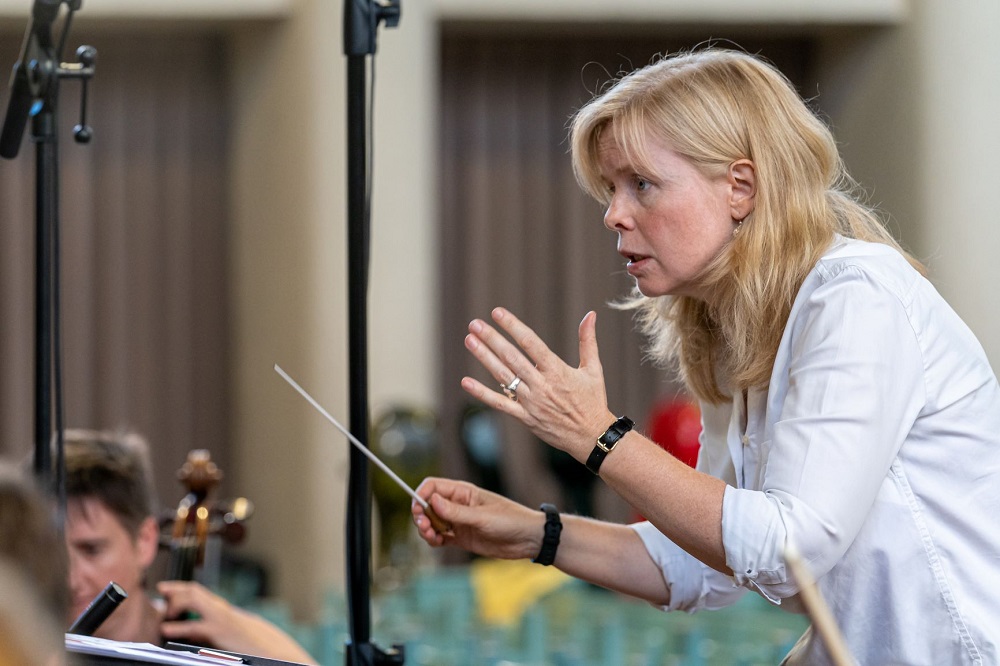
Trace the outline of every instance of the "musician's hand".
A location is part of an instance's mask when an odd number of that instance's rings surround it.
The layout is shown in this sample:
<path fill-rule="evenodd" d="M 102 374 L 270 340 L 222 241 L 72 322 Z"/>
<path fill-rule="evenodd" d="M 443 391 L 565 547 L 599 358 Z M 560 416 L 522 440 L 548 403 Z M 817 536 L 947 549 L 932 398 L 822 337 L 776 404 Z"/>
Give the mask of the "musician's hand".
<path fill-rule="evenodd" d="M 433 528 L 422 506 L 415 500 L 410 506 L 420 537 L 433 546 L 454 545 L 483 556 L 505 559 L 534 558 L 540 550 L 545 520 L 544 514 L 466 482 L 437 478 L 428 478 L 423 481 L 416 491 L 452 529 L 446 533 L 439 533 Z"/>
<path fill-rule="evenodd" d="M 256 615 L 235 606 L 198 583 L 181 581 L 162 581 L 157 586 L 158 592 L 163 596 L 166 603 L 165 619 L 160 628 L 161 633 L 166 639 L 197 644 L 224 650 L 306 664 L 316 664 L 315 660 L 293 639 L 276 626 Z M 171 620 L 191 611 L 197 615 L 197 619 L 179 621 Z"/>
<path fill-rule="evenodd" d="M 538 437 L 552 446 L 573 455 L 580 462 L 585 461 L 592 450 L 594 441 L 617 418 L 608 408 L 603 370 L 599 356 L 596 333 L 596 314 L 592 311 L 584 317 L 579 327 L 580 366 L 572 367 L 555 354 L 536 333 L 506 309 L 497 307 L 492 312 L 492 318 L 503 333 L 483 320 L 475 319 L 470 324 L 465 346 L 494 378 L 497 383 L 488 386 L 470 376 L 462 379 L 462 388 L 488 406 L 517 418 Z M 520 380 L 516 387 L 516 400 L 511 400 L 497 385 L 511 385 L 515 377 Z"/>

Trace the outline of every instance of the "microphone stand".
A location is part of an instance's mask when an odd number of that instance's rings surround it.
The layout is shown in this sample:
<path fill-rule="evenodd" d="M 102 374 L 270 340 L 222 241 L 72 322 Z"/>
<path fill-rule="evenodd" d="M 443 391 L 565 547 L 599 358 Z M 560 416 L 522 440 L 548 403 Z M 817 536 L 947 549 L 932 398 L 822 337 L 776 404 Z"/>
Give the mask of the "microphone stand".
<path fill-rule="evenodd" d="M 36 265 L 35 444 L 33 469 L 42 488 L 56 496 L 61 517 L 65 509 L 65 493 L 63 467 L 62 411 L 59 324 L 59 195 L 57 131 L 59 79 L 64 78 L 80 78 L 83 83 L 81 122 L 73 132 L 78 143 L 88 143 L 91 137 L 91 129 L 85 125 L 86 83 L 94 74 L 95 48 L 84 45 L 77 50 L 78 63 L 60 64 L 59 58 L 74 12 L 80 8 L 81 0 L 34 0 L 31 15 L 18 61 L 14 67 L 10 83 L 10 96 L 0 139 L 0 156 L 11 160 L 17 156 L 29 116 L 32 124 L 32 140 L 36 145 Z M 69 7 L 59 45 L 54 42 L 52 28 L 64 3 Z M 56 464 L 53 468 L 52 453 L 53 419 L 56 427 Z"/>
<path fill-rule="evenodd" d="M 370 148 L 367 144 L 370 117 L 367 92 L 366 57 L 375 55 L 377 26 L 384 20 L 388 28 L 398 26 L 401 0 L 344 0 L 343 26 L 344 32 L 344 52 L 347 58 L 347 150 L 349 363 L 350 431 L 359 440 L 367 443 L 369 434 L 367 327 L 367 308 L 371 177 L 370 172 Z M 367 459 L 358 449 L 351 447 L 350 458 L 346 526 L 347 595 L 349 604 L 350 634 L 344 654 L 347 666 L 366 666 L 404 663 L 403 645 L 383 651 L 370 642 L 371 496 Z"/>

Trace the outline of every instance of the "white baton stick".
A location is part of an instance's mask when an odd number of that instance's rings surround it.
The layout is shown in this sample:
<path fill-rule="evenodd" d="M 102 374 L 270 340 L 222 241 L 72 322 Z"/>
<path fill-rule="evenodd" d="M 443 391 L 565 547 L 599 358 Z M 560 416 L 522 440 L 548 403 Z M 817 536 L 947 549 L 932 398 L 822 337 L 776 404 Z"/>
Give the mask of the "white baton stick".
<path fill-rule="evenodd" d="M 280 375 L 303 397 L 332 424 L 345 435 L 352 444 L 366 456 L 380 469 L 384 472 L 402 489 L 416 501 L 420 504 L 436 529 L 442 533 L 450 531 L 450 527 L 440 519 L 425 500 L 421 497 L 404 481 L 384 463 L 369 449 L 331 415 L 307 392 L 276 363 L 273 368 Z"/>

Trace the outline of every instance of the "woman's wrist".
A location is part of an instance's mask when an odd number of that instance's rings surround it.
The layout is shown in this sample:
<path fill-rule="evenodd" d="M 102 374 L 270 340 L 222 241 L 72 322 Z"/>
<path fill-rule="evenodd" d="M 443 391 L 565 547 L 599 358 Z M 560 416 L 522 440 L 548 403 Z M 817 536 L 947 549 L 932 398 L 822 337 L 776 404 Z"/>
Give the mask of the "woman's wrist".
<path fill-rule="evenodd" d="M 583 434 L 573 454 L 576 460 L 585 465 L 597 440 L 618 417 L 607 408 L 603 412 L 593 417 L 583 430 Z"/>
<path fill-rule="evenodd" d="M 522 543 L 521 557 L 524 559 L 533 559 L 540 551 L 544 535 L 544 527 L 546 518 L 544 511 L 529 509 L 530 515 L 525 525 L 524 534 L 524 539 Z"/>

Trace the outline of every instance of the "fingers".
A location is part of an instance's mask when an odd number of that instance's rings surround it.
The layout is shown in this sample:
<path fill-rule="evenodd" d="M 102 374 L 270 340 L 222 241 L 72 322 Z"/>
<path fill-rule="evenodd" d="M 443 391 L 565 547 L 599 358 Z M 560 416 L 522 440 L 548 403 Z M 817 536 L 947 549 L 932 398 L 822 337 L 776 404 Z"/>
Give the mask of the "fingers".
<path fill-rule="evenodd" d="M 415 500 L 411 504 L 411 511 L 419 536 L 432 545 L 437 546 L 450 543 L 455 534 L 456 519 L 460 522 L 464 508 L 480 501 L 480 490 L 471 484 L 465 482 L 436 478 L 426 478 L 417 489 L 417 494 L 428 502 L 427 508 Z"/>
<path fill-rule="evenodd" d="M 415 491 L 417 495 L 424 499 L 425 501 L 435 492 L 437 484 L 440 480 L 433 477 L 427 477 L 419 484 Z M 421 506 L 414 500 L 413 505 L 416 506 Z"/>
<path fill-rule="evenodd" d="M 157 584 L 157 590 L 163 597 L 167 605 L 165 612 L 165 617 L 170 618 L 178 617 L 182 613 L 188 610 L 192 610 L 193 583 L 178 581 L 164 581 Z"/>
<path fill-rule="evenodd" d="M 465 343 L 467 348 L 500 385 L 500 391 L 495 385 L 487 386 L 472 378 L 464 378 L 462 384 L 464 389 L 474 397 L 491 407 L 522 419 L 525 412 L 518 403 L 521 398 L 530 399 L 532 386 L 539 386 L 545 368 L 562 361 L 553 354 L 537 334 L 504 308 L 495 308 L 492 313 L 493 319 L 513 339 L 514 343 L 492 326 L 479 319 L 471 321 Z M 514 393 L 505 388 L 515 382 Z"/>
<path fill-rule="evenodd" d="M 211 613 L 211 607 L 221 599 L 212 595 L 200 584 L 196 582 L 180 581 L 163 581 L 157 584 L 157 590 L 163 597 L 167 604 L 164 617 L 175 618 L 186 612 L 193 612 L 203 616 Z"/>
<path fill-rule="evenodd" d="M 465 499 L 457 501 L 467 501 L 471 494 L 472 485 L 462 481 L 458 481 L 451 479 L 436 477 L 426 477 L 417 488 L 415 492 L 426 501 L 434 494 L 439 494 L 445 497 L 452 498 L 459 496 Z"/>
<path fill-rule="evenodd" d="M 520 402 L 515 402 L 499 391 L 497 387 L 488 387 L 472 377 L 464 377 L 460 384 L 466 392 L 489 407 L 516 417 L 523 420 L 525 411 Z M 517 390 L 519 396 L 523 398 L 530 394 L 530 389 L 527 388 L 527 383 L 522 381 Z"/>
<path fill-rule="evenodd" d="M 469 333 L 465 339 L 465 346 L 489 372 L 499 382 L 506 384 L 512 382 L 517 373 L 517 369 L 511 366 L 517 361 L 516 357 L 506 360 L 499 357 L 498 352 L 494 349 L 494 345 L 505 345 L 510 351 L 514 348 L 492 328 L 480 320 L 476 319 L 469 323 Z M 509 351 L 507 356 L 513 356 Z"/>
<path fill-rule="evenodd" d="M 444 544 L 448 529 L 443 529 L 440 520 L 436 521 L 430 516 L 430 512 L 439 513 L 431 507 L 430 511 L 414 499 L 411 503 L 411 512 L 414 524 L 417 528 L 419 536 L 432 546 L 439 546 Z M 445 479 L 426 478 L 418 487 L 415 492 L 430 505 L 432 497 L 440 497 L 439 492 L 450 492 L 449 486 L 453 483 Z"/>
<path fill-rule="evenodd" d="M 599 356 L 596 331 L 596 320 L 597 316 L 594 311 L 590 311 L 585 316 L 581 322 L 579 329 L 579 344 L 580 364 L 581 368 L 598 369 L 602 368 Z"/>
<path fill-rule="evenodd" d="M 508 384 L 517 376 L 528 385 L 551 364 L 552 353 L 541 339 L 529 328 L 504 308 L 495 308 L 492 314 L 493 318 L 514 342 L 513 343 L 493 327 L 479 319 L 473 320 L 469 327 L 470 334 L 466 338 L 466 346 L 495 378 L 499 383 Z"/>
<path fill-rule="evenodd" d="M 160 631 L 167 638 L 180 638 L 209 643 L 217 647 L 226 649 L 233 645 L 233 636 L 239 637 L 242 628 L 239 620 L 244 614 L 223 598 L 215 594 L 197 582 L 177 581 L 164 581 L 157 584 L 157 591 L 163 596 L 167 603 L 165 614 L 166 621 L 161 623 Z M 178 618 L 185 612 L 194 613 L 197 617 L 193 619 L 171 621 L 171 618 Z"/>
<path fill-rule="evenodd" d="M 414 501 L 411 506 L 411 511 L 414 523 L 417 528 L 419 536 L 432 546 L 439 546 L 444 545 L 448 537 L 453 536 L 453 529 L 448 519 L 441 517 L 441 512 L 435 507 L 434 500 L 442 500 L 440 496 L 435 494 L 428 503 L 427 509 Z"/>
<path fill-rule="evenodd" d="M 185 621 L 165 621 L 160 624 L 160 632 L 163 637 L 169 639 L 182 639 L 194 641 L 201 643 L 211 643 L 211 632 L 206 626 L 206 622 L 199 620 L 189 620 Z"/>
<path fill-rule="evenodd" d="M 445 536 L 454 534 L 454 529 L 450 523 L 440 517 L 433 507 L 433 504 L 429 503 L 425 508 L 424 506 L 424 511 L 431 524 L 436 532 Z"/>
<path fill-rule="evenodd" d="M 551 351 L 541 338 L 529 327 L 522 322 L 515 316 L 504 308 L 498 307 L 491 312 L 493 318 L 525 353 L 531 361 L 530 366 L 532 370 L 537 366 L 542 373 L 547 368 L 548 362 L 553 355 Z"/>
<path fill-rule="evenodd" d="M 218 649 L 252 653 L 264 657 L 297 663 L 310 664 L 316 663 L 308 653 L 293 639 L 278 628 L 262 618 L 231 604 L 227 600 L 195 582 L 177 581 L 165 581 L 157 584 L 157 589 L 164 597 L 168 604 L 167 617 L 185 611 L 193 611 L 199 615 L 197 619 L 181 621 L 165 621 L 160 623 L 160 632 L 165 638 L 185 640 L 212 646 Z"/>
<path fill-rule="evenodd" d="M 170 622 L 170 618 L 179 618 L 183 613 L 191 611 L 203 617 L 207 607 L 203 588 L 200 584 L 192 582 L 176 581 L 164 581 L 157 584 L 157 589 L 168 605 L 163 616 L 168 620 L 161 623 L 160 631 L 165 638 L 194 640 L 203 642 L 210 641 L 212 633 L 209 620 L 205 618 Z"/>
<path fill-rule="evenodd" d="M 494 377 L 497 383 L 489 387 L 476 382 L 464 387 L 474 396 L 493 406 L 502 408 L 498 400 L 502 399 L 513 405 L 517 402 L 505 393 L 504 387 L 518 380 L 515 396 L 522 397 L 530 392 L 530 385 L 535 382 L 534 369 L 521 353 L 502 336 L 492 328 L 479 320 L 474 320 L 469 327 L 470 332 L 465 339 L 465 346 L 488 372 Z"/>

